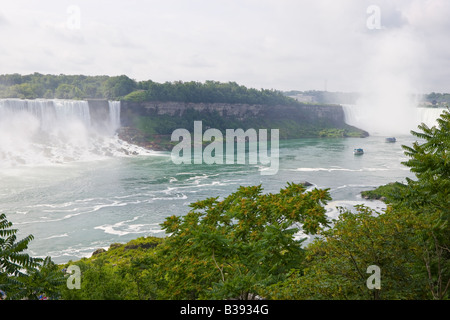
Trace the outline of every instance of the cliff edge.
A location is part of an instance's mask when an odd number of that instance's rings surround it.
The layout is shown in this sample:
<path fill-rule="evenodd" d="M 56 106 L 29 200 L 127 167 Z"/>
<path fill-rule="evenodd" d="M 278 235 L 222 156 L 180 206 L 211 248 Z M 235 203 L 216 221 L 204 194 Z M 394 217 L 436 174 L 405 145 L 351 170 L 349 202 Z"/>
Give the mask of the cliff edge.
<path fill-rule="evenodd" d="M 193 132 L 193 121 L 202 121 L 204 129 L 215 128 L 224 132 L 227 129 L 279 129 L 280 139 L 295 139 L 307 137 L 368 137 L 368 132 L 346 124 L 344 110 L 340 105 L 319 105 L 313 104 L 285 105 L 277 105 L 273 106 L 252 104 L 201 103 L 167 102 L 145 102 L 121 101 L 121 121 L 122 127 L 119 133 L 122 139 L 152 149 L 171 150 L 170 135 L 176 129 L 183 128 Z"/>

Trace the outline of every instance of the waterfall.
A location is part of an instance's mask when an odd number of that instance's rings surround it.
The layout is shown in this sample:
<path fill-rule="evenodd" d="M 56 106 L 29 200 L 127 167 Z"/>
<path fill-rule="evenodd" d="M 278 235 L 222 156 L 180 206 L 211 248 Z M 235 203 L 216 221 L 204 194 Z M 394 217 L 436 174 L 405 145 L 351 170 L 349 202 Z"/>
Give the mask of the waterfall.
<path fill-rule="evenodd" d="M 111 127 L 114 133 L 117 129 L 119 129 L 121 125 L 120 116 L 120 101 L 109 101 L 108 103 L 109 107 L 109 111 Z"/>
<path fill-rule="evenodd" d="M 420 123 L 424 123 L 428 126 L 430 127 L 435 126 L 439 125 L 438 124 L 437 120 L 445 109 L 443 108 L 417 108 L 417 121 L 420 125 Z"/>
<path fill-rule="evenodd" d="M 56 121 L 69 121 L 73 119 L 76 119 L 82 123 L 87 127 L 91 127 L 91 122 L 89 106 L 87 101 L 58 100 L 53 100 L 54 107 L 56 112 Z"/>
<path fill-rule="evenodd" d="M 74 120 L 79 121 L 86 127 L 90 127 L 91 123 L 88 101 L 56 100 L 32 100 L 10 99 L 2 99 L 0 102 L 0 116 L 5 122 L 10 117 L 19 117 L 22 115 L 28 114 L 36 118 L 40 123 L 40 129 L 44 131 L 51 130 L 54 126 L 55 123 L 69 122 Z"/>
<path fill-rule="evenodd" d="M 120 126 L 120 101 L 112 101 L 108 103 L 109 108 L 105 110 L 109 115 L 104 114 L 105 119 L 93 118 L 88 101 L 63 100 L 55 99 L 51 100 L 41 99 L 33 100 L 11 99 L 0 99 L 0 168 L 22 165 L 43 165 L 76 161 L 85 161 L 103 159 L 107 157 L 128 155 L 145 152 L 137 147 L 120 140 L 115 133 Z"/>
<path fill-rule="evenodd" d="M 345 117 L 345 122 L 350 125 L 354 126 L 367 131 L 372 135 L 383 135 L 387 136 L 399 134 L 408 134 L 412 130 L 417 130 L 417 126 L 423 123 L 430 127 L 437 125 L 437 120 L 445 108 L 413 108 L 406 114 L 397 114 L 394 109 L 391 113 L 385 113 L 356 105 L 342 105 Z"/>

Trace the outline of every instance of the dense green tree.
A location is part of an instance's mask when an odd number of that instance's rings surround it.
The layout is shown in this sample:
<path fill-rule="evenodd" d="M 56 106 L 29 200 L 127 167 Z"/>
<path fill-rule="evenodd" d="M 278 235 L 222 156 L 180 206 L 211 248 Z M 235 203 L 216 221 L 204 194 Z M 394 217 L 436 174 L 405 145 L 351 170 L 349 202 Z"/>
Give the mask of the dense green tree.
<path fill-rule="evenodd" d="M 127 101 L 132 101 L 139 102 L 146 101 L 147 99 L 148 94 L 149 94 L 147 90 L 138 90 L 132 92 L 125 96 Z"/>
<path fill-rule="evenodd" d="M 12 223 L 7 220 L 5 214 L 0 214 L 0 290 L 6 292 L 8 299 L 16 300 L 21 299 L 29 299 L 34 300 L 39 298 L 39 296 L 44 295 L 48 298 L 57 299 L 60 295 L 59 287 L 63 280 L 63 274 L 59 271 L 57 266 L 52 262 L 50 256 L 44 259 L 31 257 L 26 251 L 30 242 L 34 239 L 31 234 L 18 242 L 16 234 L 18 230 L 12 228 Z"/>
<path fill-rule="evenodd" d="M 79 266 L 80 268 L 82 276 L 81 281 L 81 289 L 69 289 L 65 284 L 60 288 L 61 290 L 62 298 L 66 300 L 121 300 L 138 299 L 135 288 L 135 283 L 133 282 L 130 274 L 126 272 L 120 273 L 118 268 L 108 261 L 107 257 L 100 257 L 91 260 L 83 259 L 72 264 Z M 71 265 L 72 263 L 67 264 Z"/>
<path fill-rule="evenodd" d="M 24 99 L 47 98 L 76 99 L 122 99 L 134 101 L 170 101 L 192 103 L 231 103 L 274 105 L 296 105 L 299 103 L 276 90 L 247 88 L 234 82 L 223 83 L 209 80 L 203 83 L 195 81 L 184 82 L 180 81 L 157 83 L 150 80 L 137 82 L 124 75 L 111 77 L 107 76 L 65 75 L 45 75 L 37 73 L 27 75 L 13 74 L 0 75 L 0 98 L 20 98 Z"/>
<path fill-rule="evenodd" d="M 423 230 L 422 222 L 411 212 L 390 210 L 384 213 L 378 213 L 365 206 L 357 206 L 355 211 L 340 209 L 340 214 L 337 220 L 333 221 L 333 227 L 323 231 L 306 249 L 306 257 L 303 263 L 303 272 L 292 273 L 286 281 L 273 285 L 270 297 L 276 299 L 309 299 L 316 300 L 341 299 L 345 300 L 392 299 L 413 299 L 417 300 L 431 298 L 427 288 L 426 278 L 422 276 L 420 271 L 422 248 L 418 240 L 417 229 Z M 367 287 L 367 282 L 372 273 L 367 273 L 369 266 L 376 266 L 380 268 L 380 288 L 376 289 Z"/>
<path fill-rule="evenodd" d="M 164 240 L 160 238 L 148 237 L 135 239 L 125 244 L 112 244 L 108 250 L 94 254 L 89 258 L 83 258 L 78 261 L 71 261 L 59 267 L 63 269 L 73 265 L 80 267 L 81 273 L 81 277 L 80 281 L 81 289 L 70 289 L 64 284 L 59 287 L 62 299 L 67 300 L 138 300 L 156 299 L 156 290 L 155 279 L 153 275 L 154 256 L 154 248 Z"/>
<path fill-rule="evenodd" d="M 300 230 L 308 234 L 314 234 L 328 223 L 323 205 L 330 199 L 328 191 L 316 189 L 306 192 L 304 186 L 297 184 L 289 184 L 286 188 L 275 194 L 263 194 L 261 186 L 241 187 L 235 192 L 221 201 L 216 198 L 211 198 L 191 204 L 192 210 L 183 217 L 172 216 L 164 222 L 163 227 L 170 235 L 158 248 L 154 270 L 160 290 L 159 297 L 164 299 L 187 299 L 206 298 L 223 299 L 230 298 L 251 299 L 257 295 L 265 296 L 265 289 L 268 285 L 280 281 L 293 269 L 298 268 L 304 255 L 301 245 L 302 240 L 296 239 L 295 234 Z"/>
<path fill-rule="evenodd" d="M 135 81 L 131 79 L 124 75 L 120 75 L 122 76 L 112 77 L 108 78 L 103 84 L 103 88 L 102 88 L 104 96 L 109 99 L 114 98 L 123 97 L 130 93 L 136 89 L 136 85 Z"/>
<path fill-rule="evenodd" d="M 61 84 L 56 88 L 55 93 L 55 98 L 62 99 L 82 99 L 83 97 L 83 93 L 80 89 L 73 85 L 69 84 Z"/>
<path fill-rule="evenodd" d="M 15 74 L 11 74 L 1 75 L 0 78 L 0 84 L 7 86 L 11 86 L 23 83 L 25 81 L 23 76 L 17 73 L 13 73 Z"/>
<path fill-rule="evenodd" d="M 22 271 L 23 268 L 29 268 L 37 266 L 40 260 L 31 257 L 26 253 L 23 252 L 28 248 L 29 243 L 33 240 L 32 234 L 17 242 L 17 229 L 12 229 L 12 222 L 8 221 L 5 214 L 0 214 L 0 275 L 1 283 L 7 283 L 6 278 L 10 276 L 22 276 L 24 275 Z"/>
<path fill-rule="evenodd" d="M 415 180 L 407 178 L 408 189 L 398 197 L 397 201 L 399 205 L 405 205 L 412 209 L 416 209 L 420 212 L 441 211 L 444 219 L 448 219 L 450 214 L 450 140 L 450 111 L 444 111 L 440 118 L 437 119 L 438 125 L 430 128 L 423 123 L 419 127 L 423 132 L 410 131 L 412 134 L 420 139 L 411 146 L 403 146 L 405 153 L 410 159 L 402 163 L 406 166 L 416 175 L 417 179 Z"/>
<path fill-rule="evenodd" d="M 29 300 L 46 299 L 56 300 L 61 297 L 60 285 L 65 284 L 64 274 L 52 260 L 49 256 L 43 260 L 42 264 L 35 268 L 28 268 L 26 277 L 21 278 L 21 283 L 15 290 L 14 297 L 22 297 Z"/>
<path fill-rule="evenodd" d="M 0 289 L 8 292 L 9 297 L 15 297 L 18 289 L 24 284 L 21 280 L 27 277 L 27 273 L 23 272 L 26 270 L 32 270 L 38 266 L 41 259 L 33 258 L 26 253 L 25 252 L 34 236 L 30 235 L 21 240 L 17 241 L 16 233 L 19 230 L 11 228 L 13 224 L 7 220 L 5 214 L 0 214 Z"/>
<path fill-rule="evenodd" d="M 425 265 L 430 291 L 435 299 L 441 299 L 448 297 L 450 288 L 450 112 L 446 109 L 437 120 L 437 125 L 430 128 L 424 124 L 419 125 L 421 132 L 411 131 L 413 135 L 420 139 L 411 146 L 403 146 L 405 153 L 410 159 L 402 163 L 416 175 L 416 179 L 407 179 L 408 188 L 400 193 L 393 204 L 394 208 L 406 208 L 412 211 L 430 225 L 420 233 L 424 251 L 423 260 Z"/>
<path fill-rule="evenodd" d="M 38 97 L 37 93 L 34 92 L 33 87 L 31 84 L 27 83 L 21 83 L 23 84 L 19 84 L 9 87 L 8 92 L 8 96 L 13 98 L 28 99 L 33 99 Z"/>

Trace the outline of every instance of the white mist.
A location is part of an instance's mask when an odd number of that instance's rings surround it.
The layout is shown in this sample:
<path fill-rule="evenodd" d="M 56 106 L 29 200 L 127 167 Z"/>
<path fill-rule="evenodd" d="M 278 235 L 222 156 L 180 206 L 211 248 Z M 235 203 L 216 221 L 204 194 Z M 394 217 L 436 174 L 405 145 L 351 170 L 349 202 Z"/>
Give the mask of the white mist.
<path fill-rule="evenodd" d="M 101 159 L 112 156 L 134 154 L 144 154 L 148 152 L 143 149 L 129 144 L 119 139 L 116 134 L 116 130 L 120 127 L 120 102 L 109 102 L 110 119 L 106 119 L 109 124 L 107 130 L 97 130 L 91 119 L 88 101 L 62 100 L 46 100 L 42 99 L 32 100 L 10 99 L 0 99 L 0 169 L 26 165 L 43 165 L 67 163 L 74 161 L 87 161 Z"/>
<path fill-rule="evenodd" d="M 423 48 L 412 32 L 406 27 L 390 30 L 385 28 L 370 31 L 370 39 L 366 45 L 366 51 L 367 60 L 361 76 L 361 88 L 362 96 L 357 103 L 359 119 L 358 126 L 373 135 L 382 135 L 386 136 L 402 134 L 407 134 L 417 126 L 417 104 L 416 97 L 418 80 L 420 79 L 419 66 L 424 54 Z"/>

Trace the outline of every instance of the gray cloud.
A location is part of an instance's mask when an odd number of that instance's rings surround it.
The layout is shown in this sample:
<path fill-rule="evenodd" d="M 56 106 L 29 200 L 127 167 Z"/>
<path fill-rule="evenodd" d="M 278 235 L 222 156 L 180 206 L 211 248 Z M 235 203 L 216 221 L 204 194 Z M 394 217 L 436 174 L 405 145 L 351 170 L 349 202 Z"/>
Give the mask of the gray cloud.
<path fill-rule="evenodd" d="M 5 26 L 9 24 L 9 22 L 4 15 L 1 14 L 1 11 L 0 13 L 0 27 Z"/>
<path fill-rule="evenodd" d="M 0 35 L 7 50 L 0 52 L 2 63 L 0 73 L 28 73 L 37 72 L 84 74 L 126 74 L 138 80 L 151 79 L 155 81 L 198 80 L 234 81 L 252 87 L 281 89 L 322 90 L 326 81 L 330 91 L 351 91 L 360 89 L 362 81 L 368 81 L 376 70 L 389 74 L 389 70 L 399 70 L 414 86 L 433 91 L 450 91 L 448 73 L 450 46 L 446 38 L 450 31 L 448 16 L 450 5 L 446 0 L 425 1 L 405 0 L 394 1 L 334 0 L 303 1 L 293 0 L 213 0 L 96 1 L 81 0 L 74 2 L 80 9 L 80 28 L 74 30 L 67 27 L 69 2 L 54 0 L 33 1 L 18 0 L 4 5 L 0 10 Z M 377 4 L 381 11 L 382 30 L 367 29 L 367 6 Z M 8 24 L 8 28 L 1 28 L 3 22 Z"/>

